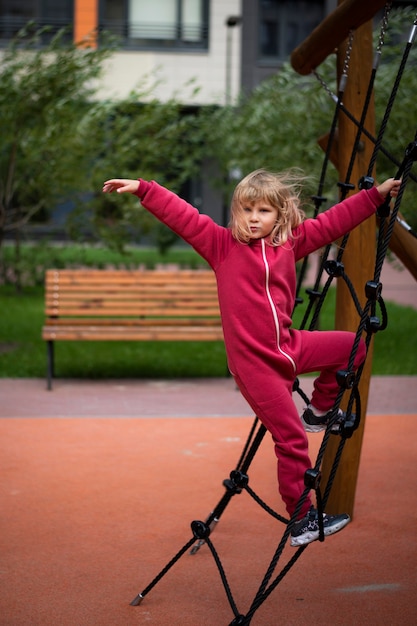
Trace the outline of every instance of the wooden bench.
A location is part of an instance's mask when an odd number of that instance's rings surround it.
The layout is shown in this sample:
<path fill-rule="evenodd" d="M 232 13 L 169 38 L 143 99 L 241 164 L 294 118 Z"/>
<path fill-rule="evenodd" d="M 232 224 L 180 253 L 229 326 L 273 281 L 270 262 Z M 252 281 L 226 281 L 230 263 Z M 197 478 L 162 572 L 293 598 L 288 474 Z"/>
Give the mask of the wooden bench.
<path fill-rule="evenodd" d="M 47 388 L 51 390 L 54 373 L 54 342 L 62 340 L 69 341 L 119 340 L 132 341 L 223 341 L 223 335 L 217 296 L 217 288 L 214 273 L 210 270 L 177 270 L 173 271 L 147 270 L 92 270 L 88 269 L 58 270 L 51 269 L 46 272 L 45 283 L 45 308 L 46 318 L 41 337 L 47 342 Z"/>

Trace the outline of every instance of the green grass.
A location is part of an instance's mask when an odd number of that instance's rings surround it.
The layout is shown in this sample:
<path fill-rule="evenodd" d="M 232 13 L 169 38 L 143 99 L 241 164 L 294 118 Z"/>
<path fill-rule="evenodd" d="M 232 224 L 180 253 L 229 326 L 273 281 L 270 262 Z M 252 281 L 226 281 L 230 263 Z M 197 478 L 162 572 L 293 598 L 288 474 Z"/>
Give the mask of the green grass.
<path fill-rule="evenodd" d="M 221 342 L 210 343 L 206 342 L 106 342 L 69 342 L 63 341 L 55 343 L 56 375 L 62 377 L 93 378 L 154 378 L 207 377 L 224 376 L 226 372 L 226 361 L 224 347 Z M 17 295 L 12 287 L 0 287 L 0 296 L 3 312 L 0 333 L 0 377 L 43 377 L 46 373 L 46 344 L 41 338 L 41 331 L 44 318 L 44 293 L 41 287 L 26 288 L 22 294 Z"/>
<path fill-rule="evenodd" d="M 224 346 L 219 342 L 141 342 L 64 342 L 56 342 L 56 375 L 65 378 L 169 378 L 220 377 L 225 375 L 226 365 Z M 40 337 L 44 316 L 44 293 L 42 287 L 28 287 L 18 296 L 12 286 L 1 286 L 0 297 L 2 311 L 0 329 L 0 377 L 20 378 L 33 377 L 44 377 L 46 373 L 46 344 Z M 373 362 L 373 375 L 417 375 L 417 312 L 410 307 L 404 307 L 388 302 L 388 329 L 376 334 Z M 329 293 L 320 320 L 320 328 L 325 329 L 333 328 L 334 308 L 334 293 Z M 298 306 L 295 317 L 295 327 L 299 325 L 303 308 Z"/>

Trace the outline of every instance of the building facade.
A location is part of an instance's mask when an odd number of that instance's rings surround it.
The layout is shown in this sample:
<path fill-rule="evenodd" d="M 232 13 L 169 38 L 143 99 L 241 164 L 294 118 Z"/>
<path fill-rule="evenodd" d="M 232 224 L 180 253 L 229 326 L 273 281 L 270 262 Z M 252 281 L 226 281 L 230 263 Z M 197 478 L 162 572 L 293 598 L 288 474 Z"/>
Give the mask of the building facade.
<path fill-rule="evenodd" d="M 159 99 L 166 100 L 175 96 L 187 105 L 224 104 L 228 99 L 235 98 L 240 89 L 240 69 L 241 47 L 240 26 L 241 0 L 142 0 L 0 0 L 0 43 L 4 44 L 30 20 L 40 25 L 52 25 L 54 30 L 68 25 L 72 30 L 73 41 L 80 42 L 86 39 L 95 39 L 99 45 L 101 31 L 107 31 L 119 38 L 120 46 L 106 67 L 100 93 L 104 97 L 124 98 L 138 85 L 154 86 L 153 95 Z"/>
<path fill-rule="evenodd" d="M 124 98 L 138 86 L 152 89 L 152 96 L 164 101 L 174 97 L 187 106 L 195 106 L 233 104 L 241 92 L 249 93 L 262 81 L 277 72 L 296 46 L 337 6 L 339 0 L 31 0 L 0 0 L 0 46 L 4 46 L 30 19 L 39 26 L 50 25 L 53 31 L 65 26 L 69 28 L 68 36 L 78 43 L 87 40 L 99 46 L 101 34 L 106 31 L 116 36 L 120 44 L 118 49 L 106 63 L 98 93 L 99 97 L 110 99 Z M 208 185 L 203 173 L 201 181 L 192 181 L 188 189 L 199 189 L 198 194 L 191 191 L 187 199 L 198 206 L 207 206 L 215 219 L 224 222 L 225 210 L 222 200 Z M 417 4 L 417 0 L 409 0 L 395 5 Z"/>
<path fill-rule="evenodd" d="M 4 44 L 30 20 L 40 25 L 51 25 L 54 30 L 69 25 L 71 35 L 77 43 L 89 38 L 100 44 L 100 33 L 107 30 L 120 40 L 120 49 L 107 64 L 100 93 L 103 97 L 124 98 L 137 85 L 153 86 L 153 95 L 162 100 L 175 96 L 187 105 L 221 104 L 234 102 L 241 91 L 249 92 L 260 82 L 278 70 L 281 64 L 288 59 L 291 52 L 337 4 L 337 0 L 151 0 L 43 0 L 0 0 L 0 44 Z"/>

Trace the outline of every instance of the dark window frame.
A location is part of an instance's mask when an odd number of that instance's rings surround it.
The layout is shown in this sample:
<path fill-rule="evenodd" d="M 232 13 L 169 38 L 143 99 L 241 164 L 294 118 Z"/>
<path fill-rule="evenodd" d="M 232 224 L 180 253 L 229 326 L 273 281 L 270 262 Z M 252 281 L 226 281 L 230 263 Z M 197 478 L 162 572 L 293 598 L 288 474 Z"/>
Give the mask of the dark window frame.
<path fill-rule="evenodd" d="M 166 37 L 161 36 L 160 25 L 155 25 L 154 29 L 159 31 L 159 37 L 152 37 L 152 26 L 149 26 L 149 36 L 132 37 L 129 32 L 132 26 L 129 21 L 129 0 L 118 0 L 117 7 L 120 12 L 118 19 L 106 19 L 106 0 L 99 0 L 99 22 L 98 29 L 100 34 L 104 31 L 109 32 L 119 38 L 123 49 L 149 50 L 169 52 L 176 51 L 207 51 L 209 46 L 209 10 L 210 0 L 202 0 L 202 15 L 201 24 L 198 28 L 197 38 L 186 39 L 186 30 L 182 27 L 181 12 L 182 0 L 176 0 L 176 24 L 167 26 Z"/>
<path fill-rule="evenodd" d="M 26 27 L 29 23 L 33 23 L 32 33 L 36 30 L 45 27 L 50 27 L 43 35 L 39 45 L 46 45 L 57 32 L 63 28 L 66 28 L 68 32 L 65 37 L 65 41 L 72 41 L 73 35 L 74 14 L 75 8 L 75 0 L 66 0 L 58 3 L 53 0 L 0 0 L 0 46 L 6 45 L 16 36 L 18 32 Z"/>
<path fill-rule="evenodd" d="M 288 60 L 290 52 L 325 18 L 325 0 L 315 0 L 314 3 L 308 0 L 265 0 L 260 0 L 259 5 L 258 48 L 258 61 L 262 64 L 274 64 Z M 314 13 L 311 11 L 313 5 Z M 293 33 L 290 38 L 289 33 Z"/>

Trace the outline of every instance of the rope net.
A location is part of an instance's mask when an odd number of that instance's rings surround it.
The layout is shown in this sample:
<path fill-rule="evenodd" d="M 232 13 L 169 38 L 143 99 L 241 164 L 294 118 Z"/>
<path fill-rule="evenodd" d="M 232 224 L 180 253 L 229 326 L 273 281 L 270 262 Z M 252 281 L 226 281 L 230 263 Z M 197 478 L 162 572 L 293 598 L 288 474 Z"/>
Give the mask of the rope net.
<path fill-rule="evenodd" d="M 303 504 L 309 492 L 315 490 L 319 522 L 329 497 L 345 444 L 359 426 L 361 418 L 361 401 L 358 388 L 365 362 L 354 373 L 353 364 L 360 341 L 363 336 L 368 350 L 373 336 L 388 327 L 387 310 L 382 297 L 381 271 L 406 185 L 410 179 L 417 180 L 411 173 L 412 163 L 417 160 L 417 132 L 406 147 L 401 161 L 397 160 L 383 145 L 383 139 L 417 29 L 417 13 L 404 50 L 389 100 L 376 139 L 367 131 L 365 123 L 372 96 L 392 3 L 387 3 L 381 23 L 381 29 L 372 70 L 361 116 L 358 121 L 343 105 L 344 90 L 348 79 L 350 55 L 354 41 L 354 31 L 350 32 L 345 59 L 337 96 L 332 93 L 316 71 L 313 72 L 336 103 L 317 192 L 312 198 L 315 207 L 314 216 L 318 215 L 324 202 L 323 189 L 339 118 L 344 114 L 356 125 L 356 135 L 345 179 L 338 184 L 342 201 L 355 185 L 351 180 L 353 165 L 362 137 L 366 137 L 374 146 L 368 169 L 358 183 L 359 189 L 370 188 L 374 183 L 372 176 L 378 155 L 381 151 L 397 169 L 395 178 L 402 180 L 400 191 L 391 209 L 390 197 L 378 210 L 379 225 L 374 273 L 365 286 L 366 301 L 363 306 L 344 267 L 343 257 L 349 237 L 348 233 L 339 244 L 335 260 L 330 258 L 332 246 L 327 246 L 323 252 L 313 288 L 307 289 L 308 303 L 299 329 L 316 329 L 322 307 L 334 279 L 343 280 L 346 284 L 358 315 L 358 325 L 347 369 L 337 373 L 339 391 L 313 467 L 306 473 L 304 491 L 290 520 L 272 509 L 249 485 L 248 470 L 267 431 L 256 416 L 249 435 L 235 468 L 223 482 L 225 493 L 205 521 L 196 520 L 191 523 L 192 537 L 151 582 L 130 604 L 136 606 L 187 551 L 194 555 L 204 546 L 208 546 L 217 567 L 234 618 L 230 626 L 249 625 L 256 611 L 270 595 L 297 561 L 308 544 L 294 550 L 291 557 L 278 569 L 293 525 L 297 520 Z M 285 528 L 263 578 L 246 614 L 239 611 L 222 562 L 211 538 L 212 532 L 231 499 L 243 492 Z M 331 470 L 323 494 L 320 485 L 322 461 L 330 439 L 337 434 L 339 441 Z M 298 276 L 296 306 L 304 302 L 301 295 L 309 260 L 305 258 Z M 338 410 L 344 396 L 348 394 L 346 419 L 338 424 Z M 297 378 L 293 389 L 308 405 L 309 399 Z M 323 528 L 320 528 L 319 540 L 324 541 Z M 321 282 L 327 273 L 327 278 L 321 288 Z"/>

